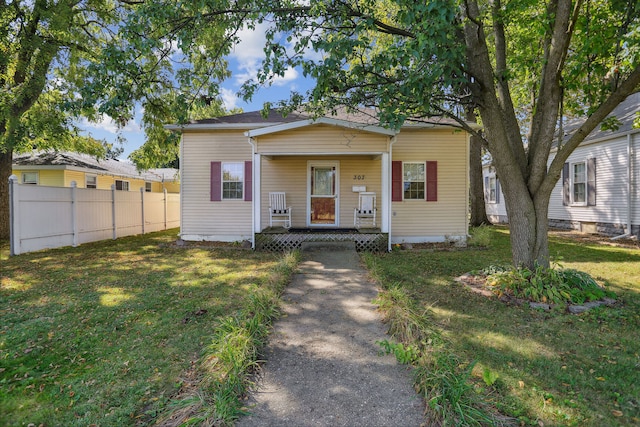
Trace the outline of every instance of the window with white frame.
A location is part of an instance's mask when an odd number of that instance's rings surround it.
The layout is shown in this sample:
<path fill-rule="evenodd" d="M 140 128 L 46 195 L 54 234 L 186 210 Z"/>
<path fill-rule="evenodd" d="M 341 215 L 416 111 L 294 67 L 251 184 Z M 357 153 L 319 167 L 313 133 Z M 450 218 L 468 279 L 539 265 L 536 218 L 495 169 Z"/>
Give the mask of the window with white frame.
<path fill-rule="evenodd" d="M 121 191 L 129 191 L 129 181 L 119 180 L 115 180 L 115 189 Z"/>
<path fill-rule="evenodd" d="M 244 174 L 244 162 L 223 162 L 221 166 L 222 168 L 222 200 L 243 200 Z"/>
<path fill-rule="evenodd" d="M 425 200 L 425 162 L 403 162 L 403 196 L 404 200 Z"/>
<path fill-rule="evenodd" d="M 580 162 L 571 164 L 571 203 L 579 205 L 586 205 L 587 201 L 587 167 L 586 162 Z"/>
<path fill-rule="evenodd" d="M 150 182 L 145 182 L 145 192 L 152 192 L 152 183 Z"/>
<path fill-rule="evenodd" d="M 39 176 L 38 172 L 23 172 L 22 175 L 22 183 L 25 184 L 30 184 L 37 185 Z"/>
<path fill-rule="evenodd" d="M 97 176 L 95 175 L 85 175 L 85 188 L 97 189 Z"/>
<path fill-rule="evenodd" d="M 488 202 L 491 203 L 497 203 L 497 180 L 495 176 L 493 176 L 488 178 Z"/>

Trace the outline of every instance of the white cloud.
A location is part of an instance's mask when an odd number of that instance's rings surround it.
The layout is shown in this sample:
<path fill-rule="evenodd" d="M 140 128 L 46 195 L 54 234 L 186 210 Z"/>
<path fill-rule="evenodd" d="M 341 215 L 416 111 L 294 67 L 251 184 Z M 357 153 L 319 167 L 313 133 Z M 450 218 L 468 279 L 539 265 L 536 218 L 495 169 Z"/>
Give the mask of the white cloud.
<path fill-rule="evenodd" d="M 130 121 L 124 127 L 119 129 L 117 125 L 110 117 L 106 116 L 102 116 L 100 120 L 96 122 L 91 122 L 84 118 L 79 122 L 82 127 L 91 128 L 98 130 L 105 131 L 109 133 L 116 134 L 119 132 L 142 133 L 142 130 L 138 124 L 134 121 Z"/>
<path fill-rule="evenodd" d="M 287 85 L 296 80 L 299 76 L 298 71 L 293 68 L 289 68 L 285 71 L 284 76 L 278 76 L 274 77 L 273 81 L 273 85 L 278 86 L 282 86 Z"/>
<path fill-rule="evenodd" d="M 231 89 L 221 88 L 220 91 L 220 95 L 222 99 L 225 109 L 230 110 L 236 107 L 239 99 L 235 92 Z"/>

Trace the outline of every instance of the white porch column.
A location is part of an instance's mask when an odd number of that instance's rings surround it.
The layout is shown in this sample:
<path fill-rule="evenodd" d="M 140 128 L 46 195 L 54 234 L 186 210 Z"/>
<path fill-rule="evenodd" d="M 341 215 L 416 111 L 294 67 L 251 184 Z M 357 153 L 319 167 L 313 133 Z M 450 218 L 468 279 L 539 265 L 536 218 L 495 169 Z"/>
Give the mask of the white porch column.
<path fill-rule="evenodd" d="M 254 153 L 252 165 L 253 165 L 253 193 L 252 197 L 254 210 L 253 215 L 254 224 L 253 225 L 253 234 L 261 232 L 261 160 L 262 156 L 258 153 Z M 254 237 L 254 249 L 255 247 L 255 235 Z"/>
<path fill-rule="evenodd" d="M 382 153 L 381 164 L 381 216 L 380 220 L 381 226 L 381 232 L 385 233 L 389 233 L 390 227 L 391 183 L 391 172 L 390 157 L 389 153 Z"/>

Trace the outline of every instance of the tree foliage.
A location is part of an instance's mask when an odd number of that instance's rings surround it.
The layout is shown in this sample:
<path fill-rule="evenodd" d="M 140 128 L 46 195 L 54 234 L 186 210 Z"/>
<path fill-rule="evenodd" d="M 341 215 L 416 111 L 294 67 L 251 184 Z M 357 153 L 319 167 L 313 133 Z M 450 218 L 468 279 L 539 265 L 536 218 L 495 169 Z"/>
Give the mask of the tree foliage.
<path fill-rule="evenodd" d="M 80 116 L 96 122 L 108 117 L 121 127 L 134 117 L 136 104 L 149 111 L 145 116 L 144 127 L 154 134 L 159 120 L 151 114 L 161 111 L 166 100 L 171 99 L 172 117 L 183 122 L 193 111 L 196 100 L 203 96 L 215 99 L 219 82 L 228 75 L 223 57 L 228 51 L 227 22 L 208 19 L 210 25 L 199 28 L 188 25 L 210 5 L 185 1 L 182 9 L 174 2 L 149 2 L 141 0 L 35 0 L 31 1 L 1 0 L 0 5 L 0 237 L 8 237 L 8 178 L 11 171 L 12 152 L 36 148 L 78 151 L 101 156 L 106 155 L 105 147 L 100 141 L 80 136 L 77 120 Z M 175 154 L 175 150 L 164 150 L 163 155 Z"/>
<path fill-rule="evenodd" d="M 501 181 L 510 222 L 514 264 L 531 267 L 535 264 L 548 265 L 547 219 L 550 194 L 570 153 L 616 106 L 637 89 L 640 82 L 640 6 L 637 2 L 594 0 L 514 0 L 504 3 L 499 0 L 430 0 L 425 2 L 373 0 L 357 1 L 327 0 L 312 3 L 262 2 L 260 10 L 271 10 L 262 18 L 274 21 L 265 50 L 267 58 L 257 84 L 264 84 L 290 66 L 300 66 L 306 75 L 315 78 L 318 84 L 306 94 L 296 94 L 285 104 L 290 109 L 304 107 L 321 112 L 343 104 L 355 108 L 365 105 L 379 108 L 379 119 L 383 125 L 397 129 L 406 119 L 436 122 L 441 117 L 453 118 L 463 128 L 473 132 L 464 121 L 465 107 L 477 108 L 485 131 L 478 135 L 487 144 Z M 587 119 L 555 152 L 552 162 L 547 163 L 562 121 L 572 115 L 583 115 Z M 246 95 L 253 94 L 256 84 L 246 84 Z M 289 7 L 284 14 L 272 6 L 276 4 Z M 319 54 L 315 58 L 306 54 L 310 48 Z"/>

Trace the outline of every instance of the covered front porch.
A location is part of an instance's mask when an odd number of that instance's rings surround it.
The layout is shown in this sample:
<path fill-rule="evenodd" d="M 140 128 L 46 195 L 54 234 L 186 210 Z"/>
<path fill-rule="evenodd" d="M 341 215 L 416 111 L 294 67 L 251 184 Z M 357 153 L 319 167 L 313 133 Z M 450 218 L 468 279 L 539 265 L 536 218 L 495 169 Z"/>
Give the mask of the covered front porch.
<path fill-rule="evenodd" d="M 381 252 L 388 251 L 389 241 L 388 233 L 383 233 L 380 228 L 362 228 L 358 229 L 352 228 L 333 229 L 329 228 L 293 228 L 287 229 L 283 227 L 269 227 L 255 234 L 255 249 L 276 252 L 301 249 L 305 243 L 314 242 L 354 242 L 356 251 Z"/>

